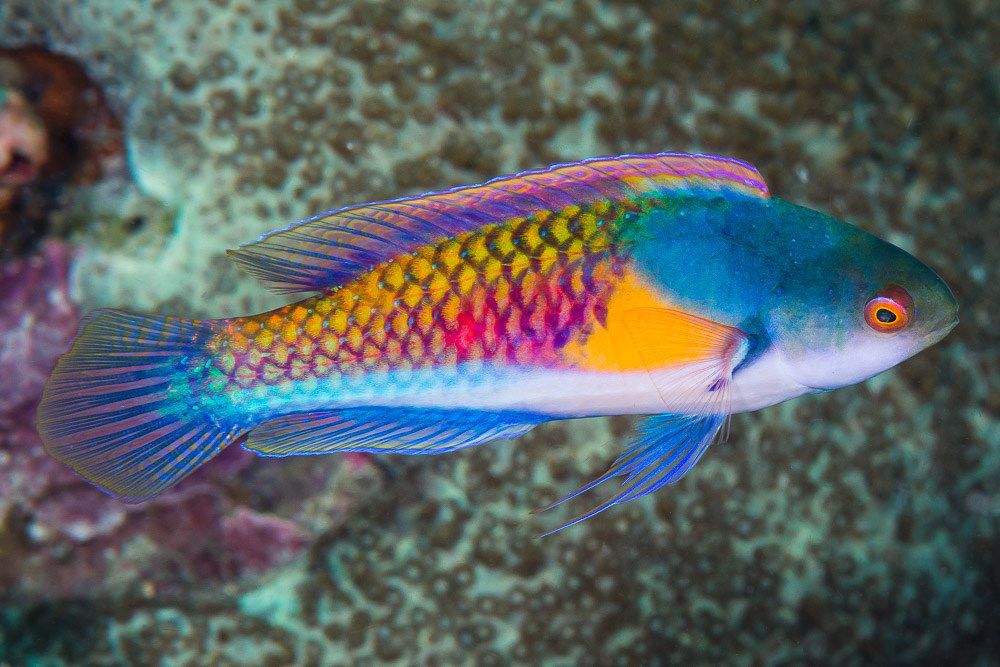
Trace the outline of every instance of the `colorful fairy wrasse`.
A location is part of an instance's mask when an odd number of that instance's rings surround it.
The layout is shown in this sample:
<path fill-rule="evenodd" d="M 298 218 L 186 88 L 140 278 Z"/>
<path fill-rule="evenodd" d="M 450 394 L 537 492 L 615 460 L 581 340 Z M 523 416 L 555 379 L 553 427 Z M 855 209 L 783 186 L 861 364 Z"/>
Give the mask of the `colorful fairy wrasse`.
<path fill-rule="evenodd" d="M 610 470 L 576 493 L 623 475 L 621 489 L 570 524 L 679 480 L 718 436 L 729 414 L 758 409 L 807 393 L 856 383 L 895 365 L 945 336 L 958 320 L 955 298 L 938 275 L 909 254 L 840 220 L 772 197 L 756 169 L 735 160 L 700 155 L 660 154 L 594 159 L 493 180 L 481 185 L 335 210 L 272 233 L 229 254 L 240 266 L 280 291 L 315 294 L 272 312 L 226 320 L 194 321 L 102 310 L 89 318 L 47 385 L 38 414 L 38 429 L 49 452 L 107 492 L 134 502 L 161 493 L 234 441 L 264 457 L 354 451 L 430 455 L 519 435 L 546 421 L 614 414 L 651 414 Z"/>

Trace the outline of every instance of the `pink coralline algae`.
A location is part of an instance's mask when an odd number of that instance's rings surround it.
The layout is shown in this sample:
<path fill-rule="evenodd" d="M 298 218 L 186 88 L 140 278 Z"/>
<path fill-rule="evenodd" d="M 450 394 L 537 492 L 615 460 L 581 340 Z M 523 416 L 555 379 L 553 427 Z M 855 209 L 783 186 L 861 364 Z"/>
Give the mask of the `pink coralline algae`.
<path fill-rule="evenodd" d="M 327 464 L 311 467 L 306 480 L 296 466 L 266 483 L 266 493 L 251 479 L 253 455 L 232 447 L 173 491 L 143 505 L 126 505 L 98 491 L 46 454 L 34 430 L 34 412 L 47 376 L 69 344 L 78 326 L 78 312 L 68 296 L 68 276 L 72 251 L 65 243 L 49 241 L 33 256 L 0 266 L 0 533 L 0 589 L 15 595 L 65 596 L 126 589 L 167 590 L 188 579 L 233 580 L 291 560 L 305 548 L 316 533 L 325 531 L 352 512 L 359 485 L 366 488 L 377 471 L 360 458 L 342 466 L 334 456 Z M 323 521 L 300 505 L 304 486 L 327 497 L 335 511 L 325 513 Z M 254 505 L 280 506 L 291 519 L 256 509 Z"/>
<path fill-rule="evenodd" d="M 292 521 L 273 516 L 263 515 L 241 507 L 222 520 L 222 544 L 236 559 L 233 563 L 235 570 L 246 572 L 258 572 L 268 569 L 276 560 L 281 561 L 289 560 L 300 552 L 308 543 L 309 537 L 305 530 Z"/>
<path fill-rule="evenodd" d="M 0 266 L 0 372 L 4 388 L 0 395 L 0 419 L 15 418 L 29 409 L 40 394 L 46 378 L 77 328 L 78 312 L 70 301 L 66 289 L 71 251 L 65 244 L 50 242 L 35 256 Z M 30 425 L 31 420 L 20 419 Z"/>

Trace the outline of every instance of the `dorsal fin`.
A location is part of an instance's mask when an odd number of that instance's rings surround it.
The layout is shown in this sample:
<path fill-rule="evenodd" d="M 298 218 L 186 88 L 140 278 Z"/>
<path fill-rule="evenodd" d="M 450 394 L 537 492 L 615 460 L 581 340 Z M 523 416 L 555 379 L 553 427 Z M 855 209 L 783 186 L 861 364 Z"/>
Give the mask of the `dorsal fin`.
<path fill-rule="evenodd" d="M 770 196 L 761 174 L 750 165 L 733 159 L 703 155 L 663 153 L 590 159 L 494 179 L 485 183 L 388 201 L 352 206 L 317 215 L 261 237 L 258 241 L 227 252 L 231 258 L 245 270 L 282 292 L 315 291 L 335 287 L 395 256 L 484 225 L 527 216 L 539 210 L 559 210 L 571 204 L 581 205 L 601 199 L 616 199 L 684 188 L 728 189 L 763 198 Z"/>

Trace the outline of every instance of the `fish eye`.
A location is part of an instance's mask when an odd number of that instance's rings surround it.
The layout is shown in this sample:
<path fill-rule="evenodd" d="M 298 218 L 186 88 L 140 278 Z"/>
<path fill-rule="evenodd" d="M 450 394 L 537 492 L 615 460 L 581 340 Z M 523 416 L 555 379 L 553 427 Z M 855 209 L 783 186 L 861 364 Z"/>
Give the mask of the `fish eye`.
<path fill-rule="evenodd" d="M 912 317 L 913 311 L 912 299 L 906 290 L 897 285 L 890 285 L 877 292 L 875 296 L 868 301 L 865 307 L 865 319 L 869 326 L 876 331 L 886 333 L 896 332 L 906 327 Z"/>

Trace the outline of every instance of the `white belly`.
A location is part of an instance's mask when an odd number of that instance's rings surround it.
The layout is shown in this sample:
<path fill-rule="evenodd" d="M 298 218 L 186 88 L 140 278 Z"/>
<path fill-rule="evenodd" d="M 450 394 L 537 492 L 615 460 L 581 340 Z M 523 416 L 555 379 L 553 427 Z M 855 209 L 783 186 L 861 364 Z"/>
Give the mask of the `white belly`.
<path fill-rule="evenodd" d="M 460 387 L 453 386 L 397 397 L 398 402 L 415 407 L 460 407 L 469 409 L 529 411 L 564 417 L 667 413 L 686 414 L 703 414 L 708 406 L 721 404 L 721 397 L 710 389 L 713 379 L 704 372 L 681 368 L 653 372 L 639 371 L 619 373 L 538 369 L 501 372 L 488 381 Z M 731 413 L 757 410 L 812 391 L 790 378 L 782 361 L 776 353 L 767 353 L 734 375 L 727 404 Z"/>
<path fill-rule="evenodd" d="M 682 367 L 651 372 L 643 371 L 617 372 L 497 368 L 466 373 L 458 372 L 446 380 L 432 370 L 379 378 L 358 378 L 351 383 L 318 381 L 297 384 L 291 391 L 254 395 L 249 391 L 234 400 L 246 411 L 263 417 L 292 412 L 358 407 L 409 407 L 530 412 L 560 418 L 640 414 L 703 414 L 707 412 L 742 412 L 755 410 L 807 393 L 809 389 L 791 380 L 778 355 L 769 353 L 737 372 L 730 383 L 728 397 L 711 388 L 716 378 L 708 367 Z"/>

